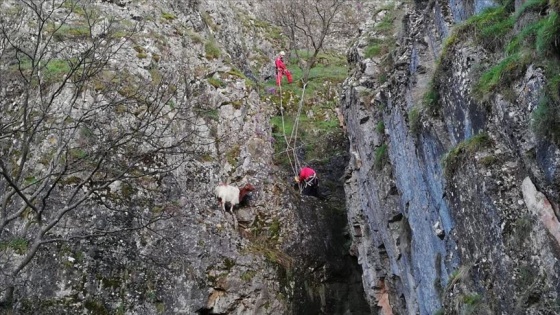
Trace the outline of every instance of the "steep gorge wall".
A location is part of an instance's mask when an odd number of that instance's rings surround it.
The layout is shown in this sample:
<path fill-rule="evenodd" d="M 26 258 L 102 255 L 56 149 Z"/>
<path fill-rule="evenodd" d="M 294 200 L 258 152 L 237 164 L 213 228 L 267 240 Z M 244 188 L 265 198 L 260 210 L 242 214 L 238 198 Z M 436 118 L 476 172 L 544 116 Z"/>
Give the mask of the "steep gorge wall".
<path fill-rule="evenodd" d="M 487 97 L 487 103 L 483 104 L 471 95 L 480 65 L 494 62 L 492 55 L 468 37 L 442 48 L 456 25 L 490 3 L 479 3 L 430 1 L 397 4 L 396 10 L 405 13 L 396 19 L 399 32 L 394 34 L 397 42 L 389 68 L 380 57 L 364 57 L 372 38 L 384 38 L 378 28 L 389 9 L 372 10 L 372 20 L 354 46 L 349 49 L 348 59 L 355 67 L 345 85 L 341 105 L 347 126 L 352 158 L 347 169 L 346 184 L 348 215 L 356 251 L 363 269 L 363 282 L 369 300 L 384 314 L 424 314 L 473 312 L 477 314 L 544 314 L 558 312 L 558 221 L 554 210 L 558 208 L 559 150 L 556 145 L 535 135 L 530 129 L 531 113 L 535 109 L 546 82 L 542 69 L 532 66 L 512 84 L 515 96 L 507 98 L 498 91 Z M 431 82 L 438 82 L 438 109 L 423 106 L 425 95 L 432 89 Z M 486 143 L 475 149 L 467 147 L 482 136 Z"/>
<path fill-rule="evenodd" d="M 342 188 L 338 181 L 346 163 L 345 138 L 330 139 L 329 150 L 343 153 L 317 167 L 324 185 L 332 184 L 333 202 L 326 202 L 299 196 L 290 186 L 292 175 L 274 165 L 270 117 L 276 114 L 276 105 L 263 98 L 255 82 L 265 77 L 278 47 L 283 47 L 280 39 L 276 42 L 269 33 L 274 26 L 257 22 L 252 1 L 119 1 L 52 1 L 39 8 L 50 23 L 67 23 L 56 36 L 48 29 L 44 35 L 58 37 L 47 44 L 55 54 L 59 46 L 67 46 L 72 54 L 92 41 L 121 43 L 103 71 L 120 73 L 124 89 L 114 94 L 124 102 L 113 110 L 92 111 L 90 120 L 109 129 L 114 125 L 124 125 L 149 111 L 150 102 L 139 98 L 127 84 L 140 82 L 139 90 L 150 90 L 155 82 L 171 77 L 178 80 L 162 89 L 178 92 L 163 104 L 165 117 L 187 117 L 165 129 L 174 139 L 193 135 L 193 140 L 176 154 L 147 156 L 143 170 L 149 170 L 156 163 L 176 165 L 171 171 L 153 176 L 139 176 L 138 181 L 116 180 L 72 211 L 62 215 L 60 223 L 40 237 L 35 233 L 45 226 L 31 214 L 19 216 L 0 230 L 0 312 L 15 314 L 321 314 L 369 313 L 370 309 L 363 296 L 356 259 L 348 254 Z M 242 228 L 234 230 L 231 215 L 221 211 L 212 191 L 222 181 L 238 186 L 250 182 L 257 188 L 248 205 L 236 211 Z M 83 31 L 84 7 L 104 22 L 115 19 L 119 26 L 130 27 L 130 38 L 121 30 L 108 34 Z M 71 179 L 53 188 L 54 193 L 46 199 L 48 204 L 62 205 L 84 176 L 78 170 Z M 96 82 L 81 90 L 76 112 L 101 102 L 105 82 Z M 32 162 L 50 157 L 48 149 L 59 143 L 41 135 L 32 144 Z M 20 90 L 2 87 L 2 109 L 12 109 L 23 103 Z M 77 91 L 76 86 L 67 83 L 62 94 L 54 97 L 53 107 L 65 109 L 66 100 Z M 21 32 L 24 43 L 32 38 L 33 23 L 23 19 Z M 10 72 L 13 50 L 5 49 L 0 56 L 11 62 L 0 65 L 3 74 Z M 1 13 L 17 12 L 18 1 L 4 1 Z M 26 170 L 33 174 L 45 171 L 44 163 L 27 163 Z M 5 179 L 0 179 L 0 191 L 3 199 L 12 192 Z M 27 246 L 35 240 L 45 241 L 33 257 Z M 11 137 L 2 130 L 0 149 L 10 148 Z M 45 209 L 44 221 L 50 221 L 58 209 L 54 206 Z M 10 272 L 27 257 L 31 258 L 14 277 Z M 10 212 L 19 205 L 17 199 L 12 207 L 2 208 Z M 62 60 L 69 57 L 61 54 L 51 57 Z M 127 161 L 127 152 L 118 156 Z M 10 112 L 17 121 L 16 109 Z M 329 117 L 337 117 L 332 109 Z"/>

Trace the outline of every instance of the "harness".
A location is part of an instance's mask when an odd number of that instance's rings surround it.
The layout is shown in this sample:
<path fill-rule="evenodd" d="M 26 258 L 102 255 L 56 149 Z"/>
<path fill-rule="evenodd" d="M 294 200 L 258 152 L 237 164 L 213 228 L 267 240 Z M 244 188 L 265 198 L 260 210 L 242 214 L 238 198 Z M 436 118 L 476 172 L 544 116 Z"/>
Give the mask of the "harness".
<path fill-rule="evenodd" d="M 314 181 L 317 179 L 316 174 L 315 172 L 314 174 L 308 177 L 304 182 L 304 188 L 309 187 L 314 185 Z"/>

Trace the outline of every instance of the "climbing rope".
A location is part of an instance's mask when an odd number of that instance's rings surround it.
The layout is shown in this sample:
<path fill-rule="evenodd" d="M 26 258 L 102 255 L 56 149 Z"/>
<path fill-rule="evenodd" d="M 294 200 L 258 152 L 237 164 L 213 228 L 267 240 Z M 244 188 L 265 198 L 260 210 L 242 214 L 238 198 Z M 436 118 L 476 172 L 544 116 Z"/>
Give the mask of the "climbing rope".
<path fill-rule="evenodd" d="M 301 167 L 299 159 L 297 155 L 297 142 L 299 123 L 299 119 L 301 114 L 307 82 L 306 81 L 303 85 L 301 97 L 299 103 L 298 110 L 294 119 L 294 125 L 291 132 L 289 140 L 286 134 L 286 130 L 285 123 L 283 102 L 282 93 L 282 85 L 279 86 L 280 98 L 280 109 L 281 113 L 282 129 L 284 140 L 286 144 L 286 149 L 285 151 L 294 175 L 295 176 L 299 175 L 298 171 Z M 301 191 L 301 185 L 300 188 Z"/>

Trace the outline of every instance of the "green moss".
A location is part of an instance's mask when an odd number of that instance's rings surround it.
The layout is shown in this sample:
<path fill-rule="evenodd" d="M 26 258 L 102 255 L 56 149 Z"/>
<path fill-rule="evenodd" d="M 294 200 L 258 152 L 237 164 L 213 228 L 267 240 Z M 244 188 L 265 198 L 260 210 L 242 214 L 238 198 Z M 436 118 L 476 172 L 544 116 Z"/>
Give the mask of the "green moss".
<path fill-rule="evenodd" d="M 84 150 L 81 148 L 71 148 L 69 151 L 70 156 L 75 159 L 83 159 L 87 157 L 88 155 L 88 153 Z"/>
<path fill-rule="evenodd" d="M 395 13 L 394 6 L 388 6 L 384 9 L 386 12 L 381 21 L 378 23 L 374 25 L 374 30 L 381 34 L 388 35 L 395 30 L 393 21 L 395 20 Z"/>
<path fill-rule="evenodd" d="M 70 72 L 70 66 L 68 61 L 67 60 L 55 59 L 51 59 L 53 60 L 49 60 L 44 69 L 44 74 L 48 81 L 52 81 L 60 79 L 61 77 L 69 72 Z"/>
<path fill-rule="evenodd" d="M 238 100 L 232 101 L 231 103 L 233 107 L 237 110 L 238 110 L 242 107 L 243 103 L 244 102 L 240 99 Z"/>
<path fill-rule="evenodd" d="M 221 80 L 217 78 L 213 77 L 211 77 L 207 79 L 207 80 L 209 84 L 216 88 L 220 88 L 225 86 L 225 83 Z"/>
<path fill-rule="evenodd" d="M 497 163 L 499 160 L 496 156 L 492 155 L 488 155 L 480 159 L 480 164 L 481 164 L 486 167 L 488 167 Z"/>
<path fill-rule="evenodd" d="M 468 305 L 473 305 L 478 304 L 481 300 L 482 299 L 481 296 L 476 293 L 472 293 L 474 294 L 470 294 L 463 296 L 463 302 Z"/>
<path fill-rule="evenodd" d="M 460 167 L 461 162 L 465 159 L 471 156 L 476 152 L 482 149 L 490 147 L 492 145 L 492 141 L 489 136 L 485 133 L 480 133 L 468 139 L 467 139 L 460 143 L 454 148 L 450 151 L 444 156 L 443 161 L 444 173 L 448 178 L 452 176 L 456 170 Z"/>
<path fill-rule="evenodd" d="M 219 120 L 219 111 L 216 109 L 206 109 L 198 108 L 194 110 L 195 112 L 196 113 L 202 117 L 212 120 L 217 121 Z"/>
<path fill-rule="evenodd" d="M 277 240 L 280 234 L 281 224 L 280 226 L 280 221 L 276 218 L 274 218 L 269 228 L 270 238 L 274 240 Z"/>
<path fill-rule="evenodd" d="M 383 134 L 385 130 L 385 126 L 383 121 L 382 121 L 378 122 L 378 123 L 376 127 L 376 131 L 379 133 L 382 133 Z"/>
<path fill-rule="evenodd" d="M 173 13 L 166 12 L 162 12 L 162 17 L 164 20 L 171 21 L 177 18 L 176 17 Z"/>

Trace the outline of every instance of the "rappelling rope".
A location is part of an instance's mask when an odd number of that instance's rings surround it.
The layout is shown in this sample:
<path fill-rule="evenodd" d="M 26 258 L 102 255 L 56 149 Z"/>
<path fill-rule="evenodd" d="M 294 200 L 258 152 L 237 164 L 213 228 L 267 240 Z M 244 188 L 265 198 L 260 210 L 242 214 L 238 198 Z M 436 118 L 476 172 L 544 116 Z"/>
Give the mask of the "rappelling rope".
<path fill-rule="evenodd" d="M 282 93 L 282 89 L 281 85 L 279 86 L 280 98 L 280 108 L 281 112 L 282 126 L 283 136 L 286 143 L 286 153 L 294 176 L 298 176 L 299 172 L 298 171 L 301 167 L 297 153 L 297 146 L 296 148 L 299 123 L 299 119 L 303 105 L 304 100 L 304 96 L 307 83 L 304 83 L 300 100 L 297 113 L 294 120 L 294 124 L 289 140 L 286 134 L 285 122 L 284 113 Z M 301 191 L 301 184 L 300 189 Z"/>

